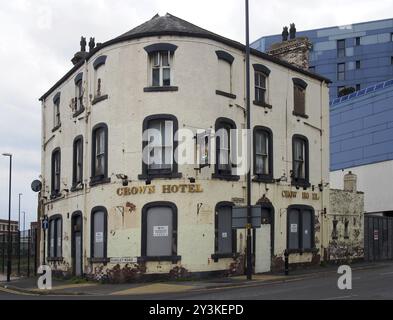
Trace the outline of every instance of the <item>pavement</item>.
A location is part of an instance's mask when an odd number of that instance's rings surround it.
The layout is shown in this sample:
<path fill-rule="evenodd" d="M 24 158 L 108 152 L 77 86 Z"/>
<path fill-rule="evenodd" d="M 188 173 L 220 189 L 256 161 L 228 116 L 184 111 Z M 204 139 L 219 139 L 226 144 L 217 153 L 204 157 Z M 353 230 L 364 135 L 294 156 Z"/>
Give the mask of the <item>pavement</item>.
<path fill-rule="evenodd" d="M 245 290 L 245 296 L 252 298 L 249 293 L 255 290 L 255 294 L 259 295 L 261 286 L 277 289 L 285 286 L 286 290 L 292 285 L 296 286 L 302 283 L 312 283 L 323 292 L 325 286 L 337 289 L 337 266 L 328 266 L 294 271 L 288 276 L 273 273 L 253 275 L 253 280 L 248 281 L 245 276 L 240 276 L 194 281 L 174 281 L 139 283 L 113 284 L 103 284 L 92 282 L 73 283 L 69 281 L 59 280 L 53 280 L 53 286 L 51 290 L 41 290 L 37 288 L 37 278 L 29 278 L 13 279 L 10 283 L 6 283 L 4 277 L 0 278 L 0 299 L 19 296 L 24 297 L 50 297 L 87 298 L 134 299 L 172 299 L 185 299 L 192 297 L 201 297 L 209 299 L 220 297 L 218 293 L 222 294 L 224 299 L 231 299 L 231 292 Z M 368 272 L 372 275 L 377 271 L 386 277 L 393 276 L 393 260 L 392 262 L 368 263 L 364 262 L 351 265 L 353 273 Z M 241 295 L 234 295 L 234 299 L 241 299 Z M 281 299 L 279 294 L 276 299 Z M 283 292 L 282 288 L 277 292 Z M 263 292 L 269 292 L 265 288 Z"/>

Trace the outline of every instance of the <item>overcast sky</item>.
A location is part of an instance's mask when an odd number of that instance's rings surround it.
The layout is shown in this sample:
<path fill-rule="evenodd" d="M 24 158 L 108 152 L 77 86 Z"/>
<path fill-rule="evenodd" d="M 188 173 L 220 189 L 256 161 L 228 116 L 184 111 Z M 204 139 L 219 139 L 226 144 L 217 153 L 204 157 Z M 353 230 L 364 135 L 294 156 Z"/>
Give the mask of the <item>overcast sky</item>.
<path fill-rule="evenodd" d="M 30 182 L 40 176 L 40 129 L 41 113 L 38 98 L 45 92 L 72 67 L 70 59 L 78 49 L 81 35 L 95 37 L 97 42 L 103 42 L 121 34 L 148 20 L 157 13 L 163 15 L 168 12 L 204 28 L 227 37 L 244 43 L 244 0 L 201 0 L 197 1 L 175 0 L 25 0 L 2 1 L 0 9 L 0 56 L 1 66 L 0 89 L 0 106 L 2 113 L 0 120 L 0 153 L 9 152 L 14 154 L 12 201 L 12 218 L 18 219 L 18 193 L 23 193 L 21 210 L 27 212 L 29 222 L 36 218 L 36 195 L 30 189 Z M 296 0 L 284 0 L 276 1 L 250 0 L 250 39 L 254 42 L 259 36 L 281 33 L 283 26 L 295 21 L 298 30 L 348 24 L 365 21 L 392 18 L 393 0 Z M 8 214 L 8 158 L 0 157 L 0 218 L 6 218 Z"/>

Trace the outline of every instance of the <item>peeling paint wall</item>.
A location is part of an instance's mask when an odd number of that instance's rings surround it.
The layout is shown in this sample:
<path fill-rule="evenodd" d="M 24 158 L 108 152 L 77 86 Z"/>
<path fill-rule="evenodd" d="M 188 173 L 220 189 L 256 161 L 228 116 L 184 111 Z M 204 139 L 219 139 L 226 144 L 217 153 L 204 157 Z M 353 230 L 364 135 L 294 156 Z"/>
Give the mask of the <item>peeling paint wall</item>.
<path fill-rule="evenodd" d="M 350 261 L 350 260 L 363 258 L 364 254 L 364 194 L 361 192 L 352 192 L 334 189 L 330 189 L 330 211 L 328 215 L 328 225 L 329 239 L 328 254 L 329 260 L 343 260 Z"/>

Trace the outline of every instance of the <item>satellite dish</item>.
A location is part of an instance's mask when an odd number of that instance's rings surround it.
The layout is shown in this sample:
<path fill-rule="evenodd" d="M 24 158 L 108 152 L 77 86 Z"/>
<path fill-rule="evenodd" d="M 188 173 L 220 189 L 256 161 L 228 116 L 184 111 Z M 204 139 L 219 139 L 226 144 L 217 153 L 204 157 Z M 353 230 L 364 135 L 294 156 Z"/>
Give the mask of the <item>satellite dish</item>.
<path fill-rule="evenodd" d="M 37 180 L 34 180 L 31 184 L 31 188 L 34 192 L 38 192 L 41 191 L 42 187 L 42 185 L 41 181 Z"/>

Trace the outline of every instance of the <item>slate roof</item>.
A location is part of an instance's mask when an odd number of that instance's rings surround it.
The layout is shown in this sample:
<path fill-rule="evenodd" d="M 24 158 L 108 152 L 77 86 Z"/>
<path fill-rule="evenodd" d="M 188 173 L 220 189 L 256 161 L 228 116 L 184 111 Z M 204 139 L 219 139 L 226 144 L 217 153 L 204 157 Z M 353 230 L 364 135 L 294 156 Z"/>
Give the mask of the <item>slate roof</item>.
<path fill-rule="evenodd" d="M 245 51 L 245 46 L 241 43 L 224 37 L 197 26 L 189 22 L 167 13 L 166 15 L 160 16 L 157 14 L 152 18 L 144 23 L 117 37 L 102 44 L 87 55 L 85 59 L 87 61 L 97 52 L 103 48 L 120 42 L 135 39 L 152 36 L 161 36 L 165 35 L 184 36 L 211 39 L 225 44 L 240 50 Z M 293 70 L 306 75 L 312 78 L 329 83 L 331 83 L 331 81 L 323 76 L 300 69 L 293 65 L 287 62 L 252 48 L 250 48 L 251 54 Z M 45 94 L 39 100 L 43 100 L 53 92 L 59 85 L 65 81 L 77 70 L 83 65 L 84 60 L 76 65 Z"/>

